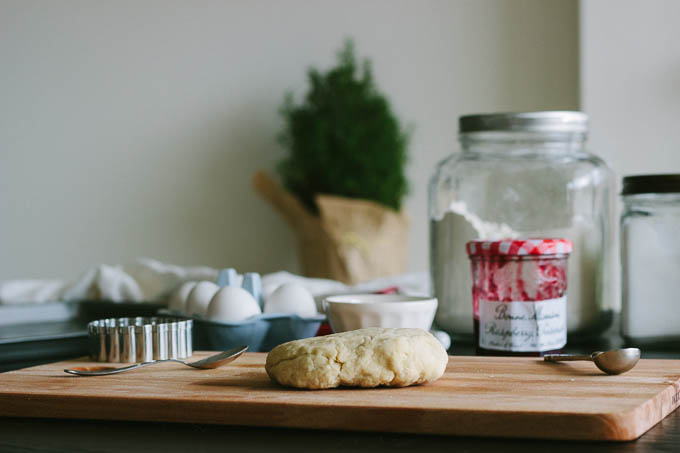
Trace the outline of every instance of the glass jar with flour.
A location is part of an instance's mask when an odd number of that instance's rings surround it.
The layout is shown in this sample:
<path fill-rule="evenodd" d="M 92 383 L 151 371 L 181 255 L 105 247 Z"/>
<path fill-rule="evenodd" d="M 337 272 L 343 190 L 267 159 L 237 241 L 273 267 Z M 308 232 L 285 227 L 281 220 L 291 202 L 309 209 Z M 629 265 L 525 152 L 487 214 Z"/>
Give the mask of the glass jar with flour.
<path fill-rule="evenodd" d="M 616 307 L 612 294 L 614 187 L 613 175 L 604 161 L 585 150 L 587 131 L 587 116 L 581 112 L 549 111 L 543 112 L 473 115 L 461 117 L 459 121 L 459 138 L 461 149 L 437 165 L 429 186 L 430 245 L 431 273 L 434 291 L 439 302 L 435 323 L 459 339 L 472 339 L 473 327 L 470 266 L 465 248 L 468 241 L 540 237 L 556 237 L 569 239 L 574 247 L 568 265 L 567 328 L 571 343 L 602 333 L 611 325 Z"/>

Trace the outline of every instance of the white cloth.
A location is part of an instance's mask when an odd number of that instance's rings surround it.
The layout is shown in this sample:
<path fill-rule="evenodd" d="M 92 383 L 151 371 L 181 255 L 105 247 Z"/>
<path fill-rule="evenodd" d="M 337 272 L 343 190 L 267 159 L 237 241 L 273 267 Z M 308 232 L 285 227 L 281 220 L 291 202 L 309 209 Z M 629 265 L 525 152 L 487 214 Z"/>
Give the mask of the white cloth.
<path fill-rule="evenodd" d="M 0 283 L 0 304 L 41 303 L 55 301 L 88 300 L 102 300 L 118 302 L 134 302 L 165 303 L 169 294 L 183 282 L 204 280 L 217 281 L 218 270 L 207 267 L 183 267 L 159 262 L 155 260 L 142 258 L 125 265 L 100 265 L 85 272 L 79 279 L 71 283 L 58 280 L 14 280 Z M 390 287 L 396 287 L 402 294 L 425 295 L 429 294 L 429 276 L 423 272 L 378 279 L 353 286 L 349 286 L 333 280 L 307 278 L 286 272 L 277 272 L 262 276 L 263 294 L 265 299 L 281 284 L 294 281 L 304 286 L 317 299 L 325 295 L 352 292 L 374 292 Z"/>
<path fill-rule="evenodd" d="M 40 303 L 54 301 L 89 300 L 104 300 L 118 302 L 157 302 L 178 284 L 184 281 L 195 280 L 216 280 L 217 270 L 206 267 L 183 267 L 166 264 L 150 259 L 140 259 L 128 265 L 100 265 L 87 271 L 73 283 L 56 280 L 16 280 L 0 283 L 0 304 Z"/>

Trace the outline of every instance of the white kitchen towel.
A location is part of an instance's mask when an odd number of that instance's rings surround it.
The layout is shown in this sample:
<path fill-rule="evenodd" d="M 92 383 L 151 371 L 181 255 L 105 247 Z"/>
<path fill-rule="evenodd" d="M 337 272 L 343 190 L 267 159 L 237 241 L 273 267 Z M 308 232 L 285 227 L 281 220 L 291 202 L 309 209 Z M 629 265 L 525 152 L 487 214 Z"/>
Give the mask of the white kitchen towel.
<path fill-rule="evenodd" d="M 57 280 L 14 280 L 0 283 L 0 304 L 41 303 L 55 301 L 88 300 L 102 300 L 118 302 L 140 302 L 165 303 L 170 292 L 183 282 L 202 280 L 216 281 L 219 270 L 207 267 L 185 267 L 162 263 L 156 260 L 143 258 L 126 265 L 100 265 L 87 271 L 73 283 Z M 370 292 L 377 291 L 390 287 L 396 287 L 403 294 L 424 295 L 429 294 L 429 276 L 424 272 L 384 278 L 367 282 L 351 287 L 332 280 L 307 278 L 286 272 L 277 272 L 262 276 L 263 294 L 266 299 L 280 284 L 294 281 L 306 287 L 315 297 L 346 292 Z"/>

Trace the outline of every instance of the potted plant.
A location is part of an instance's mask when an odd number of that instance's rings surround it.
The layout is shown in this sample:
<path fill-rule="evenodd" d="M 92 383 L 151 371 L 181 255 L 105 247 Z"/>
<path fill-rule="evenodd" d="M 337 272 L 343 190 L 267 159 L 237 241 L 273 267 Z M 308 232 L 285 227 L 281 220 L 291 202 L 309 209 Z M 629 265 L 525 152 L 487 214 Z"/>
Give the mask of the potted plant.
<path fill-rule="evenodd" d="M 407 219 L 400 209 L 408 186 L 405 174 L 407 157 L 408 135 L 392 111 L 389 102 L 376 88 L 370 63 L 366 58 L 361 66 L 357 63 L 352 42 L 348 40 L 339 52 L 336 66 L 324 73 L 312 68 L 308 71 L 309 90 L 300 104 L 295 103 L 292 94 L 288 94 L 281 109 L 285 124 L 279 139 L 287 154 L 277 167 L 284 189 L 265 173 L 259 172 L 254 179 L 255 189 L 276 207 L 293 228 L 298 238 L 303 272 L 309 276 L 330 278 L 350 283 L 402 272 L 405 268 L 407 236 Z"/>

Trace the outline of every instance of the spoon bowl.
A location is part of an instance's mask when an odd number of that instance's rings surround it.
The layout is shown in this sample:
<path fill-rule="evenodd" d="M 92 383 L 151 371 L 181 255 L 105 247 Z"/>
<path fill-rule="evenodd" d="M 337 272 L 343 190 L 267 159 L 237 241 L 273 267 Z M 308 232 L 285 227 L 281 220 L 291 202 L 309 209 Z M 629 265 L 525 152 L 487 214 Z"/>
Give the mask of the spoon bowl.
<path fill-rule="evenodd" d="M 604 352 L 594 352 L 592 355 L 592 360 L 597 367 L 604 372 L 611 375 L 617 375 L 628 371 L 634 367 L 638 362 L 641 354 L 640 349 L 636 348 L 627 348 L 623 349 L 617 349 Z"/>

